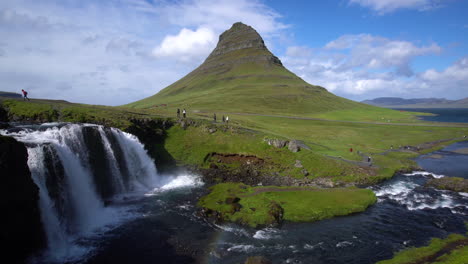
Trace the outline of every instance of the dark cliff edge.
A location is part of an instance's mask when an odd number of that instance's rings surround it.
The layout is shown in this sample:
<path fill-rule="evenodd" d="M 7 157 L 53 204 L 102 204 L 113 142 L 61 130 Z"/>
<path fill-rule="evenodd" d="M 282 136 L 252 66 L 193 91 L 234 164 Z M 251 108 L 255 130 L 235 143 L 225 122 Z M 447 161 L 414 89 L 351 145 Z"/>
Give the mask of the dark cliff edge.
<path fill-rule="evenodd" d="M 2 184 L 0 186 L 0 210 L 3 214 L 0 218 L 0 224 L 2 228 L 0 232 L 0 242 L 3 246 L 3 250 L 2 258 L 10 261 L 7 263 L 21 263 L 25 262 L 27 257 L 41 250 L 45 245 L 45 237 L 41 221 L 39 205 L 39 190 L 33 181 L 27 163 L 28 155 L 26 147 L 21 143 L 10 137 L 0 136 L 0 167 Z"/>

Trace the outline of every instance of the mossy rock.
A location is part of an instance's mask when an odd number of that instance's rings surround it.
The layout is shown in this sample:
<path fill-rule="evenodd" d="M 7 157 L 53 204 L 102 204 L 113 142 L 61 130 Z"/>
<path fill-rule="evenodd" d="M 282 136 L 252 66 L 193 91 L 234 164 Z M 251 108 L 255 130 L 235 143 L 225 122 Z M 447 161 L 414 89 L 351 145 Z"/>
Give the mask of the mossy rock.
<path fill-rule="evenodd" d="M 457 177 L 445 177 L 441 178 L 431 179 L 426 183 L 425 187 L 431 187 L 442 190 L 448 190 L 458 192 L 468 192 L 468 180 L 463 178 Z"/>

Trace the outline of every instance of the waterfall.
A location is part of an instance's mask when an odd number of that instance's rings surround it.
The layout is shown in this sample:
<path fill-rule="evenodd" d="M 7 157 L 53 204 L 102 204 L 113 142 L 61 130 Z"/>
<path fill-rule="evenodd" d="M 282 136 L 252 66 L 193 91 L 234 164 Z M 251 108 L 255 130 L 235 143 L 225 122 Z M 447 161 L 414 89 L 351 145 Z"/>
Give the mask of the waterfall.
<path fill-rule="evenodd" d="M 67 124 L 59 127 L 55 126 L 44 129 L 24 129 L 18 132 L 9 132 L 0 130 L 0 134 L 11 136 L 26 144 L 28 151 L 28 164 L 33 179 L 40 190 L 40 198 L 39 202 L 42 220 L 46 234 L 48 246 L 47 257 L 50 261 L 73 261 L 74 256 L 81 257 L 85 249 L 81 248 L 77 240 L 113 222 L 120 217 L 119 212 L 106 205 L 113 199 L 127 195 L 140 194 L 151 190 L 158 186 L 158 176 L 154 162 L 147 154 L 143 146 L 135 136 L 113 128 L 87 124 Z"/>

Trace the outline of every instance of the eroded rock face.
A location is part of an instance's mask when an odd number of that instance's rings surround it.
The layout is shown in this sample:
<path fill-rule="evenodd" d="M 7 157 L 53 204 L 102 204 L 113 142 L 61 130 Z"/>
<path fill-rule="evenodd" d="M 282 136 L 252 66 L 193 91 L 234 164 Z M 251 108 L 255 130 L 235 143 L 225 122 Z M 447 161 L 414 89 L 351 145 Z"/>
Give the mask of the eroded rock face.
<path fill-rule="evenodd" d="M 38 205 L 39 195 L 39 190 L 33 181 L 27 163 L 28 155 L 26 147 L 21 143 L 10 137 L 0 136 L 0 178 L 1 182 L 0 187 L 0 210 L 2 215 L 0 218 L 0 242 L 2 245 L 2 258 L 13 262 L 8 263 L 21 263 L 32 254 L 45 246 L 45 237 L 41 223 L 40 210 Z"/>
<path fill-rule="evenodd" d="M 205 62 L 209 63 L 215 60 L 219 57 L 238 50 L 245 49 L 255 49 L 268 51 L 262 38 L 255 29 L 250 26 L 244 24 L 240 22 L 236 22 L 231 28 L 220 35 L 219 40 L 217 46 L 209 56 Z M 272 54 L 267 55 L 269 56 L 263 56 L 265 60 L 271 63 L 282 65 L 281 61 L 277 57 Z M 260 57 L 256 59 L 261 59 Z"/>

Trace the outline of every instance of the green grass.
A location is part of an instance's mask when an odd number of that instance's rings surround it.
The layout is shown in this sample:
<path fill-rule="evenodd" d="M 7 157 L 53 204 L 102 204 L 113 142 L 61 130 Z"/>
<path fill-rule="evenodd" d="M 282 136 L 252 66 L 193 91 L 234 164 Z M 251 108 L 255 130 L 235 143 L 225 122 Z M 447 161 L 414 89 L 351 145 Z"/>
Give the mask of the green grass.
<path fill-rule="evenodd" d="M 33 120 L 47 122 L 55 121 L 72 122 L 84 122 L 102 124 L 123 129 L 127 128 L 130 124 L 129 119 L 134 118 L 147 118 L 154 117 L 143 110 L 137 111 L 129 111 L 126 109 L 114 107 L 95 105 L 76 104 L 63 101 L 46 100 L 32 99 L 31 101 L 27 101 L 11 99 L 0 100 L 0 104 L 9 111 L 13 118 L 16 118 L 22 120 Z"/>
<path fill-rule="evenodd" d="M 164 145 L 168 152 L 181 164 L 185 164 L 198 165 L 204 167 L 208 167 L 211 161 L 206 162 L 205 157 L 211 153 L 254 155 L 265 160 L 268 164 L 262 169 L 267 172 L 279 172 L 281 175 L 297 177 L 304 177 L 301 172 L 302 168 L 298 168 L 294 167 L 295 161 L 300 160 L 305 169 L 312 173 L 308 178 L 323 177 L 334 177 L 348 175 L 357 178 L 364 178 L 369 176 L 364 172 L 360 172 L 352 165 L 342 161 L 332 159 L 305 149 L 298 152 L 294 153 L 285 148 L 279 149 L 268 145 L 264 140 L 268 135 L 261 133 L 254 133 L 238 129 L 229 129 L 223 131 L 224 126 L 218 126 L 216 132 L 212 134 L 207 132 L 207 127 L 215 127 L 211 124 L 198 127 L 190 127 L 185 130 L 178 126 L 174 126 L 167 131 L 167 138 Z"/>
<path fill-rule="evenodd" d="M 404 250 L 398 253 L 391 259 L 378 262 L 377 264 L 402 264 L 425 263 L 435 263 L 458 264 L 463 264 L 467 263 L 468 257 L 468 239 L 466 236 L 458 234 L 452 234 L 444 239 L 435 238 L 431 240 L 428 246 Z"/>
<path fill-rule="evenodd" d="M 273 219 L 270 212 L 272 203 L 279 205 L 284 211 L 283 219 L 287 221 L 301 222 L 308 221 L 306 222 L 316 221 L 329 218 L 336 216 L 341 216 L 363 211 L 369 206 L 376 202 L 376 198 L 373 192 L 367 189 L 349 188 L 321 189 L 306 187 L 273 187 L 269 186 L 261 187 L 252 187 L 238 183 L 222 183 L 211 187 L 211 193 L 201 198 L 198 205 L 221 213 L 225 221 L 231 221 L 255 227 L 264 226 L 271 224 Z M 225 202 L 227 198 L 231 198 L 236 197 L 240 198 L 239 204 L 241 205 L 240 211 L 233 210 L 233 205 Z"/>

